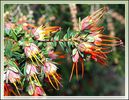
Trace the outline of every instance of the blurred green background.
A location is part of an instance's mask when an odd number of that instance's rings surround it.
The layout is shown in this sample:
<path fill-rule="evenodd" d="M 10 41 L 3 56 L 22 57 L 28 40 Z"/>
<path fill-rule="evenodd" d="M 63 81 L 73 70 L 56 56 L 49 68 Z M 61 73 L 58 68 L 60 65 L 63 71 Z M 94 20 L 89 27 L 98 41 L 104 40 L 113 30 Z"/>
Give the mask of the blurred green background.
<path fill-rule="evenodd" d="M 63 88 L 62 88 L 58 91 L 54 90 L 52 87 L 48 87 L 44 88 L 47 94 L 47 95 L 66 96 L 114 96 L 125 95 L 125 76 L 124 78 L 125 72 L 125 48 L 123 47 L 116 47 L 113 52 L 108 55 L 109 59 L 108 64 L 106 67 L 99 64 L 93 61 L 85 62 L 85 74 L 83 80 L 81 77 L 81 67 L 79 70 L 80 75 L 79 80 L 79 81 L 76 80 L 76 76 L 74 72 L 73 78 L 71 82 L 69 82 L 69 77 L 71 72 L 72 64 L 71 58 L 70 54 L 67 54 L 67 58 L 59 60 L 59 62 L 62 62 L 61 66 L 59 66 L 59 68 L 58 72 L 62 75 L 62 79 L 61 83 L 63 84 Z M 70 8 L 68 4 L 46 4 L 22 5 L 6 4 L 4 7 L 4 12 L 5 14 L 10 13 L 9 20 L 15 23 L 17 20 L 23 16 L 26 16 L 28 21 L 33 24 L 37 26 L 41 25 L 42 24 L 46 24 L 46 23 L 52 26 L 54 25 L 59 26 L 61 26 L 64 33 L 66 32 L 69 27 L 72 29 L 73 24 L 71 21 L 71 17 Z M 110 5 L 105 5 L 108 6 L 109 8 L 109 14 L 106 15 L 104 19 L 102 24 L 105 28 L 105 29 L 104 33 L 107 34 L 111 35 L 112 30 L 110 29 L 109 28 L 107 18 L 110 17 L 111 20 L 114 28 L 113 31 L 115 36 L 119 37 L 124 43 L 125 39 L 125 25 L 123 19 L 124 21 L 125 13 L 125 6 L 121 4 L 112 4 Z M 87 16 L 91 14 L 91 12 L 92 12 L 104 6 L 104 5 L 99 5 L 81 4 L 77 4 L 76 6 L 77 14 L 76 16 L 78 21 L 79 16 L 82 19 Z M 60 52 L 67 53 L 63 51 L 59 45 L 56 49 L 56 51 L 62 51 Z M 43 86 L 47 85 L 45 82 Z"/>

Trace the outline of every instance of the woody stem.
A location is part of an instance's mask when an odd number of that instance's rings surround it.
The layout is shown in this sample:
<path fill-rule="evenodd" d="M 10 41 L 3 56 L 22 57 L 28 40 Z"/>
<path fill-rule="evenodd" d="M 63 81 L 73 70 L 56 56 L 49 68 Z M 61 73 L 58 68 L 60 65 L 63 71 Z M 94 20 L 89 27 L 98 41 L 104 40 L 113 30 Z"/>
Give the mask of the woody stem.
<path fill-rule="evenodd" d="M 71 42 L 76 41 L 80 41 L 80 37 L 76 38 L 74 38 L 66 39 L 54 40 L 41 40 L 41 42 Z"/>

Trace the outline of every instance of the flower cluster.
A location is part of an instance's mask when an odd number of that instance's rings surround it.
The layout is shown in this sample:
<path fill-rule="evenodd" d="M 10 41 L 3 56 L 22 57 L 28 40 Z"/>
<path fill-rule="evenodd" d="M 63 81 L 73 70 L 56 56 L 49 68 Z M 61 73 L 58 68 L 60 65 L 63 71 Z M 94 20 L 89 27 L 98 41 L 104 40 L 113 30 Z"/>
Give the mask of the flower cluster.
<path fill-rule="evenodd" d="M 103 65 L 106 65 L 107 63 L 107 54 L 111 52 L 112 52 L 112 47 L 115 46 L 122 45 L 123 43 L 118 37 L 114 37 L 106 35 L 103 33 L 104 29 L 104 27 L 98 25 L 100 21 L 104 14 L 108 9 L 107 7 L 104 7 L 95 12 L 89 16 L 88 16 L 81 21 L 81 24 L 80 35 L 77 36 L 75 40 L 77 40 L 77 42 L 74 41 L 76 49 L 75 47 L 73 50 L 72 57 L 73 61 L 73 65 L 71 74 L 70 79 L 70 81 L 73 73 L 74 67 L 76 67 L 76 72 L 77 78 L 78 80 L 78 69 L 77 64 L 80 58 L 80 62 L 82 63 L 82 77 L 84 73 L 84 67 L 83 62 L 85 59 L 84 57 L 88 55 L 90 55 L 90 58 L 95 61 Z"/>
<path fill-rule="evenodd" d="M 40 72 L 44 72 L 46 77 L 47 77 L 50 83 L 53 87 L 54 88 L 58 90 L 59 90 L 59 85 L 61 85 L 62 86 L 60 82 L 58 81 L 62 78 L 57 74 L 56 70 L 57 72 L 57 66 L 55 64 L 54 65 L 52 61 L 46 59 L 44 55 L 42 54 L 40 50 L 34 43 L 29 43 L 31 44 L 26 44 L 26 47 L 25 45 L 24 50 L 26 57 L 30 58 L 30 59 L 32 63 L 33 64 L 27 64 L 26 67 L 26 73 L 29 78 L 29 79 L 31 83 L 32 86 L 34 84 L 32 84 L 34 80 L 39 84 L 41 85 L 39 80 L 36 75 L 37 74 Z M 55 85 L 53 83 L 54 80 L 57 87 L 55 87 Z M 33 81 L 32 79 L 31 77 L 33 77 Z M 36 64 L 35 62 L 36 60 Z M 37 88 L 39 88 L 38 86 Z"/>

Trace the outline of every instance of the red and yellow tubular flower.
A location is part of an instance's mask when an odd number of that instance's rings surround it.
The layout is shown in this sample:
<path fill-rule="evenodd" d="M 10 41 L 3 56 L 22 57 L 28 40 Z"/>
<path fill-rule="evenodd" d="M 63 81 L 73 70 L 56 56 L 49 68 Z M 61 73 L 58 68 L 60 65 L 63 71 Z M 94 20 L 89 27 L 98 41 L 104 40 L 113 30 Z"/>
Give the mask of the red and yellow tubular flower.
<path fill-rule="evenodd" d="M 43 69 L 45 74 L 48 79 L 50 83 L 53 87 L 54 88 L 57 90 L 59 90 L 59 85 L 63 87 L 61 83 L 60 84 L 59 79 L 61 79 L 61 77 L 57 74 L 56 70 L 57 72 L 57 66 L 52 63 L 53 62 L 47 61 L 44 63 L 44 69 Z M 54 85 L 53 81 L 54 79 L 54 83 L 55 81 L 56 86 Z"/>
<path fill-rule="evenodd" d="M 94 44 L 97 46 L 108 46 L 106 47 L 115 46 L 121 45 L 124 43 L 117 37 L 109 36 L 101 34 L 98 34 L 94 36 L 95 39 Z"/>
<path fill-rule="evenodd" d="M 16 84 L 16 82 L 20 83 L 21 84 L 21 80 L 20 82 L 21 77 L 19 72 L 16 68 L 11 66 L 7 66 L 7 68 L 4 74 L 4 77 L 5 83 L 8 83 L 8 79 L 9 80 L 11 84 L 12 82 L 14 86 L 15 86 L 18 93 L 19 96 L 20 94 L 19 90 Z M 21 86 L 22 86 L 23 85 L 21 85 Z"/>
<path fill-rule="evenodd" d="M 62 29 L 61 28 L 60 26 L 54 26 L 46 27 L 42 25 L 41 26 L 37 28 L 35 32 L 33 34 L 36 40 L 42 41 L 43 40 L 50 37 L 52 34 Z"/>
<path fill-rule="evenodd" d="M 111 48 L 105 47 L 107 48 L 99 47 L 98 47 L 92 44 L 93 43 L 84 42 L 78 45 L 78 49 L 86 55 L 86 54 L 90 54 L 91 55 L 91 59 L 95 60 L 95 61 L 100 63 L 104 65 L 108 64 L 107 63 L 106 60 L 107 62 L 107 56 L 105 55 L 109 53 L 113 51 L 109 49 Z"/>
<path fill-rule="evenodd" d="M 81 58 L 78 51 L 76 48 L 74 50 L 73 48 L 72 57 L 73 64 L 71 74 L 69 80 L 70 82 L 73 74 L 74 69 L 76 69 L 76 77 L 78 81 L 78 64 L 79 60 L 80 60 L 82 68 L 82 78 L 84 75 L 84 63 L 82 57 Z"/>

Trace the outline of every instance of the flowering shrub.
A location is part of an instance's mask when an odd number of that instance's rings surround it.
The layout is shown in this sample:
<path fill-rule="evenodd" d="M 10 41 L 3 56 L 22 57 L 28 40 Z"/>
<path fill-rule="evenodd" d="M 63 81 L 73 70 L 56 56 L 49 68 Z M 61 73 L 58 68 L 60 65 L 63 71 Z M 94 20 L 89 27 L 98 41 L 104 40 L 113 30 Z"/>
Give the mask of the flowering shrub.
<path fill-rule="evenodd" d="M 64 86 L 60 83 L 62 79 L 60 74 L 58 74 L 58 66 L 62 66 L 59 63 L 54 61 L 56 59 L 64 59 L 66 55 L 59 52 L 54 52 L 54 50 L 48 47 L 50 49 L 44 49 L 47 47 L 47 43 L 50 43 L 50 47 L 54 48 L 55 47 L 59 44 L 62 48 L 65 51 L 71 53 L 71 58 L 73 62 L 73 64 L 69 81 L 73 80 L 72 79 L 73 74 L 74 70 L 76 71 L 76 75 L 77 81 L 79 76 L 78 73 L 78 65 L 81 64 L 82 74 L 82 78 L 84 75 L 84 62 L 88 61 L 87 59 L 95 60 L 94 61 L 106 66 L 107 64 L 108 59 L 107 54 L 108 54 L 113 51 L 112 47 L 116 46 L 123 45 L 123 42 L 117 37 L 109 36 L 104 34 L 104 28 L 103 26 L 99 26 L 99 23 L 102 18 L 107 11 L 107 7 L 103 7 L 92 14 L 83 19 L 79 23 L 79 28 L 77 31 L 68 29 L 66 34 L 62 37 L 63 31 L 63 29 L 59 26 L 49 26 L 47 27 L 43 25 L 36 27 L 35 25 L 28 23 L 26 19 L 24 18 L 15 23 L 7 22 L 5 24 L 5 32 L 4 37 L 5 35 L 4 43 L 5 41 L 4 55 L 5 59 L 4 64 L 4 94 L 5 96 L 14 95 L 22 95 L 22 91 L 26 91 L 29 95 L 35 96 L 39 96 L 46 95 L 46 94 L 44 90 L 44 83 L 50 83 L 50 84 L 54 89 L 59 90 L 59 88 Z M 16 90 L 17 91 L 14 90 L 13 85 L 15 86 Z"/>

